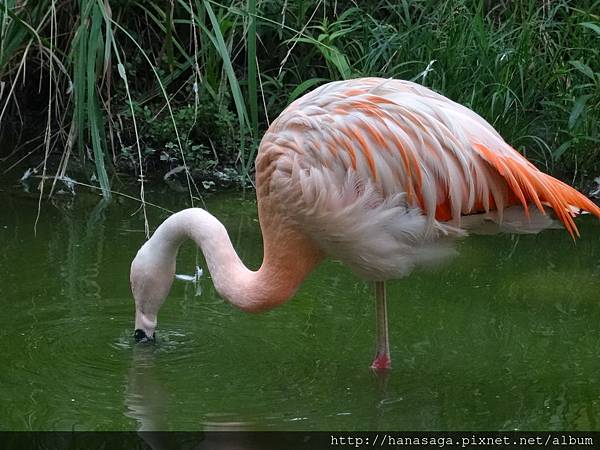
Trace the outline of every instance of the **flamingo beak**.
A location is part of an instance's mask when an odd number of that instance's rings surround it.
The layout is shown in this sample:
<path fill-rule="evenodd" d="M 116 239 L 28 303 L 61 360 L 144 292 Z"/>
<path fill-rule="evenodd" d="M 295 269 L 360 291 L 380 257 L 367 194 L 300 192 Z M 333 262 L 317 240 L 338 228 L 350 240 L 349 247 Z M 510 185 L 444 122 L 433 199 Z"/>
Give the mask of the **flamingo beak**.
<path fill-rule="evenodd" d="M 141 329 L 136 329 L 134 333 L 134 338 L 136 342 L 136 343 L 141 344 L 150 343 L 154 343 L 156 342 L 155 333 L 153 333 L 151 337 L 148 337 L 146 333 Z"/>

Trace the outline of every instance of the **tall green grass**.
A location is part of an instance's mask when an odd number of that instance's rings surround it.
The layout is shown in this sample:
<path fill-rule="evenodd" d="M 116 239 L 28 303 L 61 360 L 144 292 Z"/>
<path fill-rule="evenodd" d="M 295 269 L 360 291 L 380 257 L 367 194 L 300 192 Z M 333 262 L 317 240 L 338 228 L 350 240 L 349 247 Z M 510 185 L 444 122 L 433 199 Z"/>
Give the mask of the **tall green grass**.
<path fill-rule="evenodd" d="M 90 158 L 94 165 L 92 178 L 96 180 L 106 199 L 110 197 L 109 174 L 112 168 L 107 143 L 115 140 L 106 135 L 115 119 L 112 113 L 129 108 L 133 102 L 140 105 L 157 95 L 162 96 L 173 125 L 172 132 L 178 144 L 189 184 L 190 196 L 193 192 L 190 171 L 185 162 L 184 147 L 171 107 L 172 91 L 180 89 L 179 83 L 190 83 L 190 73 L 195 66 L 200 86 L 194 87 L 211 94 L 217 102 L 232 97 L 238 118 L 238 132 L 240 136 L 240 167 L 247 177 L 252 162 L 243 146 L 246 134 L 256 137 L 258 130 L 258 116 L 256 106 L 256 56 L 252 60 L 247 73 L 254 76 L 253 93 L 245 98 L 231 57 L 233 32 L 244 29 L 243 17 L 230 13 L 228 8 L 215 7 L 208 1 L 157 3 L 125 2 L 120 10 L 114 12 L 106 1 L 88 0 L 61 3 L 61 9 L 51 14 L 56 5 L 52 0 L 38 2 L 34 8 L 24 8 L 9 0 L 0 11 L 1 36 L 0 55 L 0 80 L 11 87 L 1 99 L 2 117 L 19 113 L 19 102 L 28 95 L 19 95 L 19 77 L 23 78 L 24 68 L 33 64 L 37 73 L 49 73 L 59 92 L 67 93 L 57 110 L 60 115 L 49 119 L 49 127 L 56 129 L 70 121 L 76 137 L 68 142 L 77 142 L 79 162 L 85 164 Z M 62 45 L 55 49 L 64 72 L 51 71 L 49 65 L 32 57 L 32 47 L 36 52 L 49 50 L 49 35 L 53 19 L 57 21 Z M 126 65 L 112 65 L 115 54 L 119 61 L 133 53 L 143 56 L 137 71 L 155 75 L 142 80 L 150 86 L 146 91 L 127 82 Z M 180 34 L 184 29 L 193 30 L 193 40 L 204 45 L 192 53 L 189 42 L 178 39 L 177 28 Z M 124 84 L 125 97 L 114 91 L 111 81 L 116 72 Z M 165 37 L 162 48 L 157 47 L 155 39 L 144 42 L 144 31 Z M 45 139 L 66 140 L 64 133 L 54 132 Z M 253 99 L 255 106 L 252 110 L 252 126 L 248 115 L 247 104 Z M 139 151 L 139 173 L 143 182 L 142 155 Z M 163 69 L 162 52 L 168 68 L 167 74 Z M 135 89 L 138 99 L 131 99 L 131 88 Z M 230 24 L 234 24 L 229 35 L 223 32 Z M 27 89 L 35 83 L 27 79 Z M 257 34 L 253 18 L 252 33 Z M 51 148 L 56 149 L 58 143 L 52 141 Z M 131 110 L 132 123 L 135 113 Z"/>
<path fill-rule="evenodd" d="M 223 130 L 200 130 L 210 138 L 211 133 L 236 135 L 236 156 L 226 159 L 223 148 L 212 148 L 208 157 L 236 166 L 243 179 L 250 180 L 258 142 L 267 125 L 292 99 L 329 80 L 368 76 L 395 77 L 417 81 L 475 110 L 495 126 L 508 141 L 543 168 L 580 185 L 600 173 L 600 1 L 559 1 L 524 0 L 509 2 L 453 0 L 348 1 L 246 0 L 227 2 L 208 0 L 137 1 L 111 2 L 98 0 L 59 3 L 47 0 L 30 3 L 5 0 L 0 9 L 0 119 L 0 133 L 6 134 L 19 128 L 21 108 L 37 107 L 30 94 L 40 86 L 39 79 L 45 73 L 58 94 L 50 118 L 49 155 L 63 151 L 61 174 L 68 165 L 82 165 L 108 198 L 120 156 L 129 147 L 136 148 L 136 172 L 143 183 L 152 145 L 144 130 L 150 122 L 164 121 L 185 172 L 192 203 L 198 192 L 187 160 L 195 129 L 205 125 L 195 117 L 184 124 L 178 111 L 193 104 L 194 115 L 207 101 L 231 111 L 236 119 Z M 52 21 L 56 21 L 56 47 L 49 53 Z M 148 117 L 135 117 L 143 107 L 148 109 Z M 18 151 L 8 159 L 12 163 L 21 156 Z M 70 145 L 79 150 L 71 157 Z M 49 57 L 55 63 L 50 74 Z"/>

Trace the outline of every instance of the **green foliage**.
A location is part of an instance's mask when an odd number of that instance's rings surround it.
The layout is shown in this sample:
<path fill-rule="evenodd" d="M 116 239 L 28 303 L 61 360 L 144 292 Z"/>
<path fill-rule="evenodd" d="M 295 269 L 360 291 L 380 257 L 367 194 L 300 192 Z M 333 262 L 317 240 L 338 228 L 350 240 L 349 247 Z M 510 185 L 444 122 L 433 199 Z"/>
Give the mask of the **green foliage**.
<path fill-rule="evenodd" d="M 226 103 L 216 104 L 206 95 L 200 97 L 197 106 L 188 104 L 174 108 L 172 118 L 163 111 L 160 104 L 142 106 L 138 104 L 133 104 L 133 110 L 140 123 L 139 138 L 144 160 L 151 172 L 159 171 L 163 173 L 185 163 L 191 167 L 205 173 L 219 165 L 234 166 L 240 144 L 237 137 L 235 116 L 227 107 Z M 122 147 L 119 162 L 122 167 L 135 167 L 137 160 L 136 151 L 130 146 Z M 174 138 L 174 122 L 182 134 L 182 147 Z M 131 116 L 129 112 L 124 112 L 123 117 Z M 128 133 L 126 128 L 122 133 Z M 128 137 L 129 142 L 134 137 Z"/>
<path fill-rule="evenodd" d="M 45 111 L 51 106 L 49 135 L 40 119 L 22 123 L 32 139 L 37 135 L 52 141 L 50 154 L 65 149 L 58 169 L 65 171 L 75 142 L 79 162 L 91 161 L 96 178 L 107 194 L 111 166 L 143 175 L 163 175 L 179 165 L 196 176 L 234 168 L 244 179 L 249 180 L 259 139 L 269 123 L 292 101 L 325 81 L 362 76 L 396 77 L 419 82 L 475 110 L 499 130 L 506 140 L 543 168 L 581 184 L 599 174 L 600 159 L 600 1 L 567 2 L 463 0 L 338 1 L 240 0 L 224 4 L 211 0 L 159 2 L 115 1 L 86 0 L 59 3 L 43 0 L 27 6 L 13 0 L 6 0 L 0 9 L 0 125 L 0 134 L 13 130 L 22 110 Z M 39 103 L 51 84 L 54 97 Z"/>

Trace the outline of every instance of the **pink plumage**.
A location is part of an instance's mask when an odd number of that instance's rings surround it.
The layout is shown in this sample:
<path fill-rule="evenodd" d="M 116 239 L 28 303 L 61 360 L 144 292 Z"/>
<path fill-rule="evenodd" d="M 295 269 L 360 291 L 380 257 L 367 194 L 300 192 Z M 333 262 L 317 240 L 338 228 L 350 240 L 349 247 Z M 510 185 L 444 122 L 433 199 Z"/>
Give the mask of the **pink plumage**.
<path fill-rule="evenodd" d="M 471 233 L 535 233 L 561 222 L 574 237 L 578 234 L 573 218 L 583 209 L 600 217 L 600 209 L 576 190 L 542 172 L 507 144 L 485 120 L 469 109 L 419 85 L 394 79 L 365 78 L 326 84 L 292 103 L 273 123 L 262 140 L 256 160 L 257 197 L 264 244 L 264 261 L 257 272 L 249 271 L 238 258 L 224 228 L 212 215 L 201 209 L 185 210 L 170 217 L 140 250 L 132 265 L 131 279 L 136 305 L 136 329 L 153 336 L 158 309 L 166 297 L 173 277 L 177 248 L 184 238 L 193 238 L 203 251 L 217 291 L 232 304 L 248 311 L 262 311 L 279 305 L 291 297 L 307 274 L 326 256 L 341 260 L 360 276 L 377 282 L 378 351 L 373 367 L 378 369 L 390 367 L 384 280 L 403 278 L 416 266 L 435 263 L 454 254 L 452 242 Z"/>

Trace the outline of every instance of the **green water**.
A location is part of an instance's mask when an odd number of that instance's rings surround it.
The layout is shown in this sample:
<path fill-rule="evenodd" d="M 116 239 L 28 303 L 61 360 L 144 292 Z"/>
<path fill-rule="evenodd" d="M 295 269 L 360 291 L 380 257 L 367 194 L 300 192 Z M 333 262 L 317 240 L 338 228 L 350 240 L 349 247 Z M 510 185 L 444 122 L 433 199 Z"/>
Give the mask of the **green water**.
<path fill-rule="evenodd" d="M 583 237 L 575 245 L 565 232 L 553 229 L 538 236 L 472 237 L 458 245 L 461 255 L 450 266 L 432 273 L 415 273 L 408 279 L 389 283 L 392 355 L 394 368 L 387 377 L 377 376 L 368 369 L 374 350 L 374 308 L 370 286 L 355 277 L 339 263 L 327 261 L 312 274 L 289 303 L 263 315 L 249 315 L 233 309 L 216 295 L 208 275 L 202 279 L 203 294 L 196 298 L 193 285 L 177 282 L 160 314 L 157 346 L 138 347 L 132 342 L 133 306 L 128 283 L 129 263 L 144 239 L 141 217 L 134 202 L 118 198 L 106 207 L 97 204 L 98 198 L 84 193 L 43 203 L 35 236 L 37 198 L 16 192 L 0 192 L 0 349 L 0 430 L 376 430 L 560 430 L 600 430 L 600 224 L 589 218 L 579 221 Z M 251 267 L 259 266 L 262 251 L 255 202 L 233 193 L 206 198 L 208 209 L 224 222 L 242 259 Z M 184 194 L 146 193 L 151 200 L 174 210 L 184 207 Z M 197 251 L 188 243 L 178 258 L 178 273 L 193 273 Z M 155 227 L 167 214 L 155 209 L 150 211 L 150 226 Z"/>

